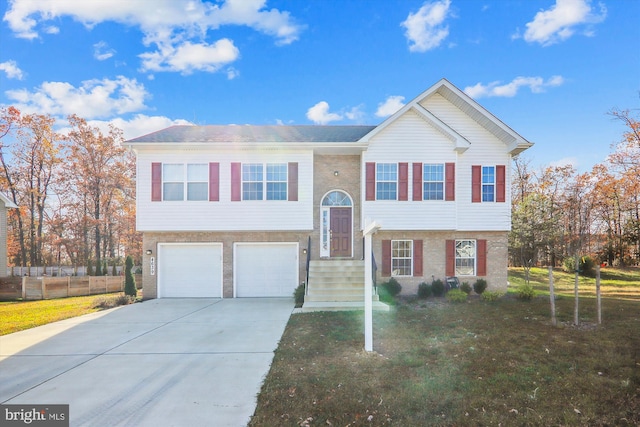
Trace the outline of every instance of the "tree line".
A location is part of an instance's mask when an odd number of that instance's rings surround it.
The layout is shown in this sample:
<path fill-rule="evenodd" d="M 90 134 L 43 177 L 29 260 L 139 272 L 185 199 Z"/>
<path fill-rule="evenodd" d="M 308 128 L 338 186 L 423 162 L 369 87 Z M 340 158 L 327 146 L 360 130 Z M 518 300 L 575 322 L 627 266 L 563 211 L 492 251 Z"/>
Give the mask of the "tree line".
<path fill-rule="evenodd" d="M 532 170 L 529 159 L 517 158 L 514 162 L 512 189 L 512 229 L 509 246 L 511 265 L 528 267 L 536 265 L 556 266 L 568 258 L 572 258 L 573 265 L 588 256 L 596 262 L 614 266 L 640 265 L 640 121 L 630 110 L 611 110 L 610 116 L 626 125 L 621 141 L 612 146 L 612 151 L 605 161 L 594 166 L 591 171 L 579 174 L 573 166 L 551 166 L 537 170 Z"/>
<path fill-rule="evenodd" d="M 123 139 L 122 130 L 112 126 L 104 133 L 77 115 L 67 117 L 68 127 L 64 133 L 56 132 L 56 119 L 49 115 L 23 114 L 14 107 L 0 108 L 0 190 L 20 208 L 8 210 L 8 248 L 9 264 L 19 266 L 52 266 L 61 265 L 86 266 L 88 271 L 96 275 L 111 273 L 116 265 L 122 265 L 126 255 L 131 255 L 137 260 L 141 260 L 141 238 L 135 230 L 135 157 L 122 146 Z"/>

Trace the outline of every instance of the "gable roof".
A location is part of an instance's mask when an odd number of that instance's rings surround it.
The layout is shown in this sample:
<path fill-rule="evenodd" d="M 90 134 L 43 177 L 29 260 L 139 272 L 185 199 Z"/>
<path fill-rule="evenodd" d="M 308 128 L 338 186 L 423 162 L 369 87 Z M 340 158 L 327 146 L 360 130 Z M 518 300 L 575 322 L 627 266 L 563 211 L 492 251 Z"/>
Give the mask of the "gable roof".
<path fill-rule="evenodd" d="M 215 125 L 199 126 L 181 125 L 168 128 L 129 140 L 127 143 L 257 143 L 301 143 L 344 142 L 358 142 L 365 135 L 375 128 L 375 126 L 286 126 L 280 125 L 264 126 L 242 125 Z"/>
<path fill-rule="evenodd" d="M 415 98 L 379 125 L 362 140 L 367 141 L 383 130 L 409 110 L 416 112 L 456 143 L 456 151 L 463 151 L 470 146 L 469 141 L 426 109 L 420 103 L 433 94 L 438 93 L 491 133 L 497 138 L 505 143 L 510 154 L 516 155 L 534 145 L 528 141 L 447 80 L 444 78 Z"/>
<path fill-rule="evenodd" d="M 0 193 L 0 200 L 4 202 L 5 208 L 18 208 L 18 206 L 10 200 L 7 196 L 2 193 Z"/>

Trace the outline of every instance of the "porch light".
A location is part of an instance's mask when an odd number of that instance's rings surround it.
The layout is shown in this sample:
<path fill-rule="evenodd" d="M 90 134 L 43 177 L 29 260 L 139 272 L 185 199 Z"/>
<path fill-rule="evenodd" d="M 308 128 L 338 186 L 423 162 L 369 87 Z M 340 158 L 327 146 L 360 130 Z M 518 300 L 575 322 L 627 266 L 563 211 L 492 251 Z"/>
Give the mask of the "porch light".
<path fill-rule="evenodd" d="M 334 171 L 334 176 L 338 176 L 339 175 L 339 171 L 335 170 L 337 171 Z"/>
<path fill-rule="evenodd" d="M 146 252 L 147 255 L 152 255 L 153 251 L 151 249 L 147 249 Z"/>

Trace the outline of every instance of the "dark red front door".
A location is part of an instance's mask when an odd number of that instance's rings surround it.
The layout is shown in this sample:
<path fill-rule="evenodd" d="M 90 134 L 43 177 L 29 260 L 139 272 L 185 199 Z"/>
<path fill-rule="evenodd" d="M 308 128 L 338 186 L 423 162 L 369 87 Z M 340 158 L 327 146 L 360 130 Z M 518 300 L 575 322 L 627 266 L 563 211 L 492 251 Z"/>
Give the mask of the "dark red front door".
<path fill-rule="evenodd" d="M 346 208 L 334 207 L 330 209 L 331 245 L 331 257 L 351 257 L 352 232 L 351 227 L 352 222 L 351 213 L 352 212 L 351 208 Z"/>

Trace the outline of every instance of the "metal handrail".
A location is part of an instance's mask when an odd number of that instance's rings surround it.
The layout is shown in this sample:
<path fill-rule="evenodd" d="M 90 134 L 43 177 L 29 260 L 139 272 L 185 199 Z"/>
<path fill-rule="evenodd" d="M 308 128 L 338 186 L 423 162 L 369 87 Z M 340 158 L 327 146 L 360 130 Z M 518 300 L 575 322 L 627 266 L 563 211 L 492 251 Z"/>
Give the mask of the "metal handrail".
<path fill-rule="evenodd" d="M 311 238 L 309 235 L 308 238 L 307 250 L 306 267 L 306 272 L 305 291 L 305 295 L 307 295 L 308 290 L 309 272 L 309 268 L 311 256 Z"/>

